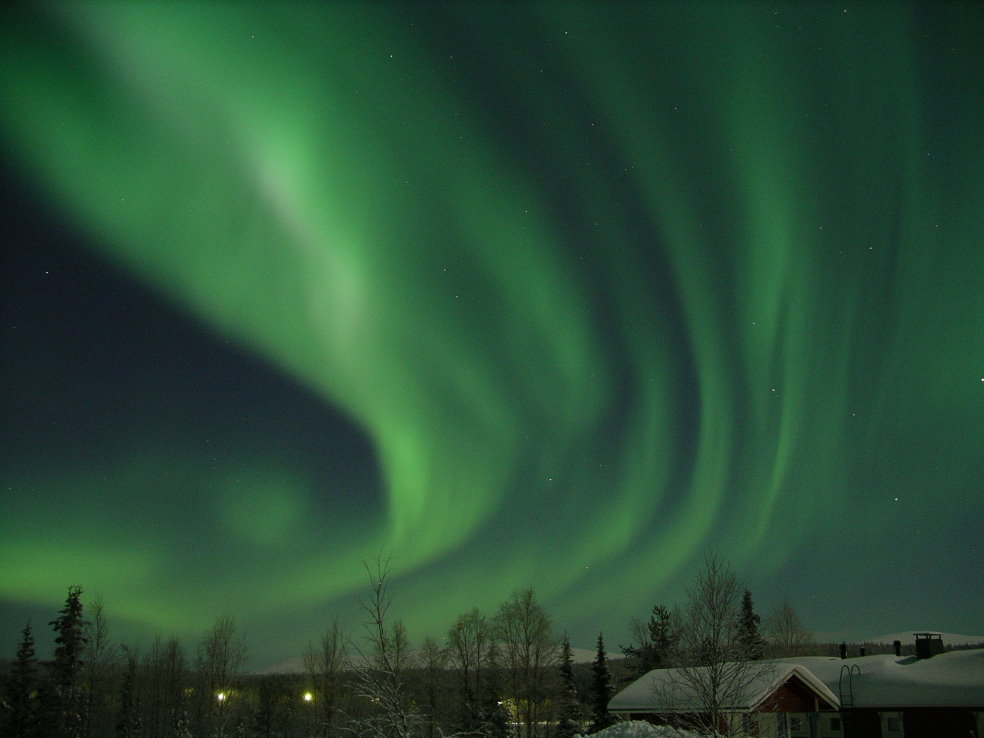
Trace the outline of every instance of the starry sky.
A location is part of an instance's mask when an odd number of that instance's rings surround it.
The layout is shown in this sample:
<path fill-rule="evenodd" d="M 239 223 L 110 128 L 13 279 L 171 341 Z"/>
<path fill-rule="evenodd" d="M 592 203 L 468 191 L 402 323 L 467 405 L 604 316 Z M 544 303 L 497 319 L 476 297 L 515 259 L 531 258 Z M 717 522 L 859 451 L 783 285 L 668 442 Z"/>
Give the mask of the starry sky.
<path fill-rule="evenodd" d="M 382 550 L 392 556 L 394 607 L 415 639 L 438 634 L 473 605 L 490 612 L 516 588 L 531 585 L 558 627 L 586 648 L 600 629 L 610 643 L 628 641 L 628 619 L 677 602 L 706 552 L 716 549 L 745 577 L 762 613 L 785 596 L 814 631 L 862 636 L 910 628 L 984 632 L 984 508 L 984 56 L 981 3 L 773 3 L 736 1 L 675 3 L 56 3 L 7 8 L 0 23 L 0 157 L 3 191 L 0 645 L 11 654 L 26 619 L 42 631 L 74 583 L 102 597 L 118 637 L 178 636 L 190 643 L 221 614 L 234 613 L 250 641 L 253 667 L 298 654 L 336 616 L 351 623 L 367 584 L 362 562 Z"/>

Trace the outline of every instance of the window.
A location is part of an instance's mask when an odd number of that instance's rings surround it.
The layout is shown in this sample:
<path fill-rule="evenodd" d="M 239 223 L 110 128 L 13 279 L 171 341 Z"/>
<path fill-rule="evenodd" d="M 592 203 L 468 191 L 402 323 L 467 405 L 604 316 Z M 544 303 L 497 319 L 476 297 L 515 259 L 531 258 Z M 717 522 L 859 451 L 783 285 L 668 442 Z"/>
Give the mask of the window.
<path fill-rule="evenodd" d="M 838 730 L 838 731 L 842 729 L 841 720 L 840 718 L 832 717 L 829 722 L 829 726 L 831 730 Z"/>
<path fill-rule="evenodd" d="M 894 738 L 900 738 L 903 734 L 903 715 L 899 712 L 889 712 L 885 713 L 881 713 L 882 736 L 891 736 Z"/>
<path fill-rule="evenodd" d="M 801 713 L 797 714 L 790 714 L 788 722 L 789 726 L 789 738 L 810 738 L 811 732 L 811 728 L 810 721 L 807 715 Z"/>

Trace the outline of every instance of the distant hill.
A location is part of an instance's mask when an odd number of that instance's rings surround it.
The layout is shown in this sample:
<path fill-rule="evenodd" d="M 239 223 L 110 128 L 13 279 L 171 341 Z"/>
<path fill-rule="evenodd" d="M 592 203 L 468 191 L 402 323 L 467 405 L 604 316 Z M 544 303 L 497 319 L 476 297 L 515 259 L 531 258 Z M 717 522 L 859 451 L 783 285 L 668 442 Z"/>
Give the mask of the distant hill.
<path fill-rule="evenodd" d="M 575 663 L 589 663 L 593 662 L 597 654 L 597 650 L 592 650 L 572 647 L 572 658 Z M 622 658 L 622 653 L 613 653 L 606 651 L 606 655 L 608 659 L 618 658 Z"/>
<path fill-rule="evenodd" d="M 948 633 L 926 629 L 924 630 L 913 630 L 881 635 L 863 639 L 857 642 L 864 643 L 883 643 L 890 644 L 897 640 L 909 645 L 915 641 L 915 633 L 939 633 L 945 645 L 957 646 L 972 645 L 984 643 L 984 635 L 971 635 Z"/>

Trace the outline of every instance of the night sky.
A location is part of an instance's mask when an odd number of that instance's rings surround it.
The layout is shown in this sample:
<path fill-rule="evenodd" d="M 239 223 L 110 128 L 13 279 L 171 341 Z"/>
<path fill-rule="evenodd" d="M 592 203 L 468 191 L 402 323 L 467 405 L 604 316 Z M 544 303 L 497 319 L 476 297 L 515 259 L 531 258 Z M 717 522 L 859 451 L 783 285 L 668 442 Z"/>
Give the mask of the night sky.
<path fill-rule="evenodd" d="M 984 632 L 984 49 L 984 3 L 733 3 L 398 3 L 64 3 L 7 9 L 0 19 L 0 160 L 2 167 L 0 651 L 12 654 L 25 621 L 44 631 L 73 583 L 102 596 L 117 637 L 178 636 L 190 645 L 220 614 L 233 613 L 248 636 L 254 667 L 299 654 L 337 616 L 350 623 L 367 583 L 362 561 L 380 551 L 392 554 L 394 607 L 415 640 L 440 633 L 472 605 L 491 613 L 515 588 L 531 585 L 561 631 L 586 648 L 600 629 L 613 648 L 654 604 L 678 604 L 703 555 L 716 549 L 746 578 L 761 612 L 788 596 L 807 625 L 822 634 L 867 636 L 909 628 Z"/>

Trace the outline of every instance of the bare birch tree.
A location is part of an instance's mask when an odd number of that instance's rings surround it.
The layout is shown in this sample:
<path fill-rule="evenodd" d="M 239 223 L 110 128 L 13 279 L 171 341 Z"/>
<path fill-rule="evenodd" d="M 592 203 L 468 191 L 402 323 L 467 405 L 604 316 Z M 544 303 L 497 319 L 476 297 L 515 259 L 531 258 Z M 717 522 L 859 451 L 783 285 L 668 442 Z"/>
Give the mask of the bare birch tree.
<path fill-rule="evenodd" d="M 144 659 L 142 672 L 146 683 L 146 690 L 144 731 L 146 738 L 175 738 L 187 730 L 188 720 L 186 700 L 184 693 L 188 670 L 184 651 L 177 639 L 172 638 L 165 642 L 157 635 Z"/>
<path fill-rule="evenodd" d="M 198 708 L 197 715 L 199 735 L 225 735 L 235 694 L 233 688 L 246 662 L 247 648 L 243 634 L 239 633 L 234 618 L 222 615 L 205 635 L 198 648 L 196 667 L 198 679 Z"/>
<path fill-rule="evenodd" d="M 486 702 L 485 687 L 483 680 L 483 671 L 491 665 L 494 632 L 493 625 L 476 607 L 459 617 L 449 629 L 447 639 L 448 662 L 458 673 L 460 689 L 459 713 L 456 720 L 458 729 L 465 732 L 476 731 L 483 721 L 483 708 Z"/>
<path fill-rule="evenodd" d="M 506 678 L 506 686 L 517 725 L 515 733 L 522 738 L 534 738 L 540 734 L 546 710 L 548 673 L 558 660 L 558 648 L 552 634 L 551 620 L 536 600 L 532 587 L 514 591 L 511 597 L 500 606 L 495 622 Z"/>
<path fill-rule="evenodd" d="M 726 714 L 732 706 L 744 704 L 750 684 L 761 676 L 770 667 L 752 659 L 741 630 L 741 600 L 744 586 L 734 570 L 719 554 L 713 553 L 706 557 L 694 583 L 690 586 L 676 660 L 680 665 L 672 671 L 674 678 L 673 682 L 661 682 L 657 702 L 678 708 L 674 720 L 678 726 L 705 735 L 741 735 L 741 726 L 732 725 Z"/>
<path fill-rule="evenodd" d="M 89 618 L 85 626 L 86 643 L 83 652 L 83 660 L 84 692 L 86 696 L 85 723 L 83 731 L 85 736 L 106 735 L 112 730 L 114 718 L 113 711 L 112 683 L 119 660 L 118 648 L 110 641 L 109 626 L 106 618 L 104 602 L 98 594 L 88 606 Z"/>
<path fill-rule="evenodd" d="M 805 627 L 790 602 L 784 599 L 774 608 L 766 619 L 765 624 L 770 655 L 776 658 L 781 657 L 802 655 L 812 653 L 815 648 L 815 638 L 813 633 Z"/>
<path fill-rule="evenodd" d="M 428 636 L 423 639 L 418 655 L 417 667 L 421 677 L 418 687 L 426 714 L 426 722 L 425 735 L 429 738 L 442 735 L 440 724 L 443 714 L 444 696 L 447 691 L 444 678 L 448 663 L 448 652 L 433 638 Z"/>
<path fill-rule="evenodd" d="M 332 726 L 339 707 L 342 674 L 346 659 L 344 636 L 336 619 L 322 636 L 318 646 L 310 644 L 303 656 L 303 663 L 313 685 L 313 703 L 314 718 L 319 734 L 326 738 L 330 735 Z"/>
<path fill-rule="evenodd" d="M 361 663 L 357 667 L 354 687 L 356 695 L 369 703 L 370 711 L 366 716 L 354 718 L 347 727 L 351 732 L 376 738 L 410 738 L 423 732 L 424 720 L 410 697 L 405 673 L 410 664 L 409 644 L 405 628 L 400 621 L 388 621 L 391 602 L 389 559 L 377 556 L 364 564 L 369 578 L 371 591 L 369 598 L 360 603 L 365 616 L 363 646 L 353 645 L 353 649 Z"/>

